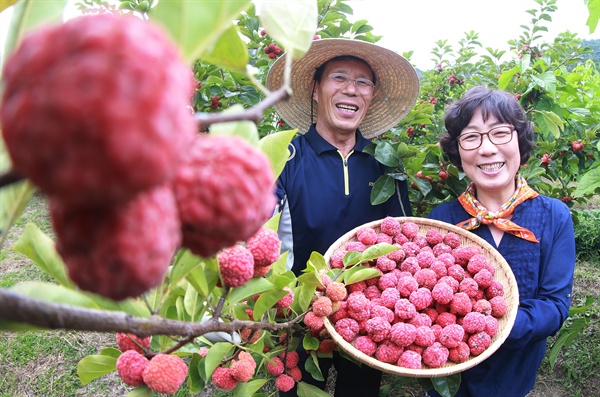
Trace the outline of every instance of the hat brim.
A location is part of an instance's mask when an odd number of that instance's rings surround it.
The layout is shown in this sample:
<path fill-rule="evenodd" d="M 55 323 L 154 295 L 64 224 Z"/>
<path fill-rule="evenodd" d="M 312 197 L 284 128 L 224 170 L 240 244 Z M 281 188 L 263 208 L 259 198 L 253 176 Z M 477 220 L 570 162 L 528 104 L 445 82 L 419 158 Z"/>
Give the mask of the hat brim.
<path fill-rule="evenodd" d="M 314 122 L 311 117 L 311 85 L 317 68 L 334 57 L 348 55 L 357 57 L 365 61 L 372 69 L 376 77 L 376 91 L 368 111 L 359 128 L 364 137 L 370 139 L 382 134 L 398 124 L 410 111 L 414 105 L 419 93 L 419 79 L 416 71 L 409 61 L 395 52 L 374 44 L 357 40 L 336 38 L 315 40 L 305 55 L 292 63 L 291 79 L 292 97 L 286 101 L 281 101 L 274 105 L 276 111 L 288 125 L 298 129 L 300 133 L 305 133 Z M 286 53 L 274 62 L 267 76 L 266 85 L 270 92 L 282 87 Z"/>

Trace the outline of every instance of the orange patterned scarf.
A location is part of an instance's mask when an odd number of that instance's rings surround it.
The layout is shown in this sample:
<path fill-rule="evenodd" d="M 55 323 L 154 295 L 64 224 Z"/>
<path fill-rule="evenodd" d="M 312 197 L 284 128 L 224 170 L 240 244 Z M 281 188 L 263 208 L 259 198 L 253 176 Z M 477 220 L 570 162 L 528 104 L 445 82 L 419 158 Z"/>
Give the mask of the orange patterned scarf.
<path fill-rule="evenodd" d="M 474 217 L 457 224 L 458 226 L 467 230 L 475 229 L 482 224 L 492 224 L 506 232 L 531 242 L 539 242 L 533 233 L 527 229 L 519 226 L 506 218 L 513 213 L 516 206 L 528 199 L 537 197 L 538 193 L 528 186 L 527 182 L 520 174 L 516 175 L 517 188 L 515 192 L 509 200 L 501 206 L 497 212 L 490 212 L 475 198 L 475 186 L 472 182 L 458 199 L 464 210 Z"/>

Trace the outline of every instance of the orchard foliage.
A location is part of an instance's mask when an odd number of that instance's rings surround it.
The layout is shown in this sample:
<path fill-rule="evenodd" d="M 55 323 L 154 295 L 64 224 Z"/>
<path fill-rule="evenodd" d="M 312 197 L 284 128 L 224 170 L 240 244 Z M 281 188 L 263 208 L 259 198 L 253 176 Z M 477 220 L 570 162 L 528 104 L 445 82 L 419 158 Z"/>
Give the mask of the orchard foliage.
<path fill-rule="evenodd" d="M 478 33 L 469 31 L 456 47 L 442 39 L 432 51 L 432 69 L 421 72 L 421 96 L 412 111 L 401 123 L 373 142 L 371 150 L 375 157 L 388 167 L 388 173 L 373 186 L 372 202 L 382 202 L 392 197 L 396 180 L 410 180 L 413 213 L 424 216 L 436 204 L 459 195 L 469 181 L 448 161 L 435 143 L 443 132 L 443 108 L 476 84 L 512 91 L 535 123 L 536 145 L 523 174 L 538 192 L 561 199 L 571 207 L 584 203 L 600 190 L 600 75 L 597 64 L 582 61 L 590 51 L 573 34 L 565 32 L 548 44 L 541 37 L 556 10 L 555 0 L 533 0 L 530 22 L 505 50 L 487 48 L 478 41 Z M 266 367 L 301 344 L 313 353 L 306 366 L 315 378 L 323 378 L 316 357 L 332 353 L 318 353 L 319 339 L 307 332 L 303 338 L 294 337 L 296 331 L 306 331 L 301 319 L 310 309 L 316 289 L 323 287 L 321 275 L 328 268 L 321 253 L 313 253 L 302 276 L 297 277 L 285 267 L 286 252 L 270 266 L 269 273 L 234 288 L 223 286 L 217 257 L 203 258 L 183 249 L 176 253 L 164 282 L 140 299 L 112 300 L 78 290 L 69 279 L 52 240 L 33 225 L 29 225 L 13 248 L 30 258 L 57 283 L 30 282 L 17 285 L 1 297 L 4 305 L 35 297 L 34 304 L 24 305 L 12 322 L 0 320 L 0 326 L 10 329 L 29 329 L 23 323 L 50 328 L 60 327 L 105 332 L 126 332 L 152 337 L 146 355 L 175 354 L 185 359 L 190 369 L 186 385 L 191 394 L 204 389 L 216 367 L 228 366 L 250 352 L 257 365 L 254 378 L 236 385 L 232 394 L 241 397 L 263 392 L 267 379 L 274 379 Z M 344 0 L 297 1 L 299 8 L 279 6 L 288 2 L 266 2 L 259 14 L 251 0 L 209 2 L 126 0 L 117 3 L 98 0 L 80 0 L 77 6 L 82 12 L 133 13 L 167 29 L 191 67 L 196 86 L 189 102 L 201 129 L 213 134 L 242 136 L 268 155 L 276 175 L 285 163 L 287 144 L 294 134 L 267 104 L 273 96 L 263 86 L 270 64 L 285 51 L 300 57 L 314 39 L 340 37 L 376 42 L 380 39 L 366 20 L 349 21 L 353 11 Z M 27 31 L 47 23 L 60 21 L 67 1 L 16 0 L 2 3 L 2 8 L 15 4 L 5 55 L 11 51 Z M 0 243 L 36 188 L 28 182 L 5 179 L 0 195 Z M 111 346 L 81 360 L 77 370 L 83 385 L 115 370 L 120 351 Z M 437 389 L 448 397 L 457 377 L 432 380 Z M 341 280 L 359 281 L 372 277 L 370 272 L 361 273 L 355 269 L 338 275 Z M 325 395 L 302 381 L 297 385 L 301 396 Z M 9 163 L 7 151 L 0 145 L 0 171 L 7 172 Z M 590 5 L 590 29 L 594 30 L 600 16 Z M 276 306 L 292 290 L 294 298 L 289 307 Z M 149 396 L 150 390 L 142 385 L 132 393 Z M 359 256 L 353 257 L 350 267 L 371 259 Z M 265 224 L 266 228 L 277 229 L 277 215 Z M 53 320 L 45 323 L 44 316 L 34 317 L 41 309 Z M 253 109 L 261 110 L 258 119 L 247 112 Z"/>
<path fill-rule="evenodd" d="M 464 174 L 451 165 L 436 145 L 438 137 L 444 133 L 443 116 L 445 106 L 457 99 L 472 86 L 482 85 L 510 91 L 520 101 L 535 126 L 536 142 L 531 158 L 521 172 L 536 190 L 551 197 L 559 198 L 569 206 L 582 205 L 600 191 L 600 105 L 599 92 L 600 72 L 597 65 L 585 58 L 592 48 L 582 46 L 576 35 L 568 32 L 562 33 L 551 44 L 541 41 L 541 32 L 547 31 L 547 26 L 556 7 L 553 0 L 536 0 L 537 8 L 528 11 L 532 16 L 530 25 L 522 25 L 523 32 L 509 43 L 508 51 L 489 48 L 480 43 L 476 32 L 468 32 L 455 48 L 445 40 L 438 41 L 432 52 L 433 68 L 421 74 L 421 97 L 413 111 L 402 123 L 376 142 L 375 156 L 389 167 L 389 174 L 377 183 L 374 190 L 390 185 L 387 178 L 409 179 L 413 188 L 411 199 L 417 215 L 425 215 L 436 204 L 455 197 L 463 191 L 468 182 Z M 378 191 L 373 195 L 379 198 L 389 196 L 389 192 Z M 503 61 L 509 54 L 511 59 Z"/>

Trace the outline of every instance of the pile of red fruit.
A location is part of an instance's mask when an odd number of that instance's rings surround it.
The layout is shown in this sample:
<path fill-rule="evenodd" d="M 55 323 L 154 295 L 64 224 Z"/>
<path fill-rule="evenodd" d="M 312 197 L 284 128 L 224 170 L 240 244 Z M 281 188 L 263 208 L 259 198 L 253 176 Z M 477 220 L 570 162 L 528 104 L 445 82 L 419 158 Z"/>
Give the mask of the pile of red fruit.
<path fill-rule="evenodd" d="M 382 362 L 413 369 L 436 368 L 453 363 L 462 363 L 486 351 L 499 330 L 499 319 L 507 314 L 507 306 L 503 284 L 494 279 L 495 265 L 486 259 L 479 246 L 462 244 L 459 235 L 450 231 L 443 232 L 431 227 L 424 235 L 419 233 L 419 225 L 409 221 L 402 223 L 396 218 L 388 217 L 383 220 L 378 228 L 365 226 L 357 230 L 354 241 L 349 241 L 329 258 L 332 269 L 343 268 L 343 256 L 350 251 L 364 251 L 367 247 L 384 242 L 397 246 L 397 250 L 381 257 L 367 265 L 379 270 L 381 275 L 346 286 L 323 275 L 324 295 L 313 302 L 312 312 L 307 313 L 304 321 L 314 336 L 322 335 L 323 316 L 328 317 L 338 334 L 358 350 Z"/>

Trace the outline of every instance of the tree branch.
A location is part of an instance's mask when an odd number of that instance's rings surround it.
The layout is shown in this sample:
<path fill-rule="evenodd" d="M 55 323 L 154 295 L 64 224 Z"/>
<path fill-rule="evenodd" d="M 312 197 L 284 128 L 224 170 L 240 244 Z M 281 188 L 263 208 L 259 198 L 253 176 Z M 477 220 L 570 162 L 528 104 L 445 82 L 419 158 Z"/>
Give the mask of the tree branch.
<path fill-rule="evenodd" d="M 25 179 L 24 177 L 13 170 L 9 170 L 3 174 L 0 174 L 0 188 L 4 187 L 23 180 Z"/>
<path fill-rule="evenodd" d="M 233 333 L 244 328 L 271 330 L 285 329 L 300 321 L 302 315 L 283 323 L 258 322 L 243 320 L 235 320 L 227 323 L 217 321 L 213 319 L 196 323 L 167 319 L 157 316 L 145 317 L 137 317 L 121 312 L 91 309 L 47 302 L 0 288 L 0 321 L 18 322 L 50 329 L 61 329 L 113 333 L 119 332 L 136 334 L 141 337 L 156 335 L 174 335 L 188 337 L 197 337 L 208 333 L 217 332 Z"/>
<path fill-rule="evenodd" d="M 247 120 L 259 124 L 265 111 L 276 103 L 282 100 L 286 100 L 290 98 L 290 93 L 287 87 L 285 85 L 268 95 L 263 101 L 241 113 L 229 113 L 225 112 L 213 113 L 208 113 L 198 112 L 195 116 L 201 127 L 203 129 L 213 124 L 227 122 Z"/>

